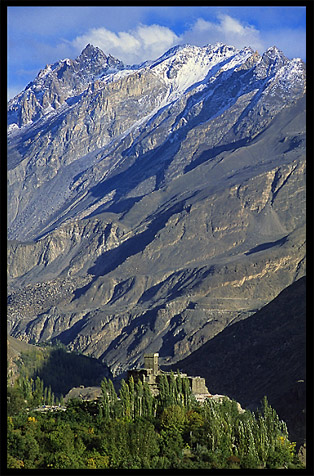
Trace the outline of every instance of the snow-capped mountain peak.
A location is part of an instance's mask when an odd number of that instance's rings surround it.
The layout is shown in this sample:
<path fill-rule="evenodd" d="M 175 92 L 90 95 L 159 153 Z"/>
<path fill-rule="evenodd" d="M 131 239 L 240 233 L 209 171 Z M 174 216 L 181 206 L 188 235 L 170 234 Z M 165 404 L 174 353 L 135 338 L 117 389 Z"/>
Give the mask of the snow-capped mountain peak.
<path fill-rule="evenodd" d="M 112 82 L 120 81 L 130 75 L 140 71 L 149 71 L 158 77 L 165 85 L 167 92 L 162 101 L 163 105 L 175 100 L 191 88 L 195 90 L 204 88 L 208 84 L 213 84 L 221 74 L 227 75 L 242 68 L 254 70 L 255 78 L 263 81 L 277 74 L 281 68 L 291 69 L 290 65 L 294 65 L 292 69 L 298 76 L 300 67 L 297 63 L 291 63 L 276 46 L 267 49 L 261 56 L 250 47 L 240 49 L 220 42 L 202 47 L 187 44 L 174 46 L 154 61 L 145 62 L 140 65 L 126 66 L 118 59 L 106 54 L 99 48 L 89 44 L 85 47 L 77 58 L 73 60 L 68 58 L 59 61 L 40 70 L 36 78 L 19 94 L 8 103 L 8 132 L 18 132 L 19 128 L 33 123 L 47 114 L 51 114 L 59 110 L 60 106 L 67 107 L 75 103 L 80 94 L 85 91 L 92 93 L 95 89 L 94 85 L 97 81 L 97 90 Z M 284 69 L 281 73 L 284 78 L 289 73 Z M 282 85 L 288 83 L 283 79 Z"/>
<path fill-rule="evenodd" d="M 98 47 L 95 47 L 95 46 L 91 44 L 87 44 L 78 57 L 77 60 L 88 58 L 93 58 L 97 60 L 100 58 L 104 60 L 107 58 L 103 51 Z"/>
<path fill-rule="evenodd" d="M 107 74 L 123 70 L 124 66 L 122 62 L 110 55 L 106 56 L 101 49 L 88 43 L 79 56 L 74 60 L 67 58 L 59 61 L 53 64 L 48 64 L 41 70 L 33 81 L 28 84 L 25 89 L 9 102 L 8 107 L 8 122 L 9 130 L 16 130 L 16 126 L 20 127 L 32 123 L 40 118 L 47 113 L 57 109 L 66 102 L 69 98 L 77 96 L 85 90 L 90 83 Z"/>
<path fill-rule="evenodd" d="M 88 44 L 83 50 L 79 56 L 74 60 L 79 64 L 81 69 L 89 72 L 94 75 L 100 72 L 105 72 L 109 67 L 117 69 L 122 69 L 124 66 L 122 62 L 111 55 L 106 56 L 104 52 L 101 49 L 90 44 Z"/>
<path fill-rule="evenodd" d="M 249 47 L 240 49 L 219 43 L 205 46 L 181 45 L 170 50 L 156 60 L 132 67 L 127 66 L 89 44 L 76 59 L 65 59 L 43 69 L 29 86 L 9 104 L 9 120 L 15 129 L 8 137 L 8 274 L 13 294 L 10 298 L 10 332 L 17 337 L 45 341 L 60 339 L 75 348 L 108 360 L 115 372 L 125 371 L 144 352 L 160 352 L 164 359 L 186 355 L 227 326 L 245 318 L 305 272 L 304 226 L 305 222 L 305 66 L 299 59 L 289 60 L 274 46 L 261 55 Z"/>
<path fill-rule="evenodd" d="M 192 87 L 199 87 L 202 83 L 205 84 L 218 73 L 233 69 L 241 65 L 254 53 L 251 47 L 240 50 L 222 43 L 217 43 L 214 45 L 208 45 L 204 47 L 185 45 L 178 47 L 174 47 L 150 65 L 152 71 L 162 77 L 171 89 L 171 95 L 168 100 L 173 100 Z"/>

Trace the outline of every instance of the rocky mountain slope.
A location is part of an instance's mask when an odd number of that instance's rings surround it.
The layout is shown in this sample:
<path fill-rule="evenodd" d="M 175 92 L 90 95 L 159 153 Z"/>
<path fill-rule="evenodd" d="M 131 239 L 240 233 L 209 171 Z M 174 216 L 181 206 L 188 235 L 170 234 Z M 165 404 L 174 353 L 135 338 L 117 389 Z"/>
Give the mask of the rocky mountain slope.
<path fill-rule="evenodd" d="M 306 281 L 304 276 L 282 291 L 275 299 L 249 318 L 228 327 L 185 359 L 177 363 L 175 369 L 179 368 L 191 375 L 201 375 L 205 378 L 208 388 L 218 393 L 224 393 L 237 400 L 243 405 L 255 409 L 266 394 L 270 403 L 276 410 L 281 418 L 286 421 L 293 441 L 303 444 L 306 438 L 306 389 L 305 385 L 306 377 Z"/>
<path fill-rule="evenodd" d="M 27 88 L 8 104 L 8 213 L 9 333 L 20 339 L 40 342 L 57 338 L 70 347 L 104 360 L 116 375 L 141 361 L 144 352 L 159 352 L 163 363 L 179 361 L 232 323 L 247 318 L 275 297 L 286 287 L 305 274 L 305 66 L 300 59 L 289 60 L 274 46 L 261 55 L 249 48 L 241 50 L 217 43 L 202 48 L 188 45 L 173 48 L 157 60 L 129 67 L 88 44 L 76 61 L 67 59 L 46 67 Z"/>

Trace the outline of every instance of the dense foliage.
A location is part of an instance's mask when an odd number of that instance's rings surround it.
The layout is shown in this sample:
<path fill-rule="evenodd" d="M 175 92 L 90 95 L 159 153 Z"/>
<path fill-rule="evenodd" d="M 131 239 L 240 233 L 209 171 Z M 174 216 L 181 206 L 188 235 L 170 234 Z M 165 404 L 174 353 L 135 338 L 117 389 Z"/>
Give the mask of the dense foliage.
<path fill-rule="evenodd" d="M 79 468 L 92 469 L 121 468 L 133 469 L 202 468 L 293 468 L 301 466 L 295 454 L 294 444 L 289 441 L 285 423 L 280 420 L 265 398 L 261 410 L 256 413 L 248 411 L 240 412 L 237 402 L 225 398 L 220 402 L 209 399 L 200 405 L 191 394 L 187 379 L 173 374 L 169 378 L 162 376 L 159 383 L 159 394 L 154 396 L 147 385 L 141 382 L 135 383 L 132 378 L 128 382 L 122 381 L 118 395 L 111 380 L 102 380 L 102 398 L 95 402 L 72 400 L 66 405 L 66 411 L 42 412 L 35 408 L 40 402 L 52 402 L 53 397 L 39 379 L 29 385 L 22 379 L 10 389 L 8 409 L 8 468 L 55 469 Z"/>

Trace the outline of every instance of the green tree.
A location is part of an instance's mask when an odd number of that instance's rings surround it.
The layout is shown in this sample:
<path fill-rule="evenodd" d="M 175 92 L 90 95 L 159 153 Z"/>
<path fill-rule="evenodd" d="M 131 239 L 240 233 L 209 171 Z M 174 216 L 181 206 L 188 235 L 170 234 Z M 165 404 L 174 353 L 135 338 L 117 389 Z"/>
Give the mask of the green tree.
<path fill-rule="evenodd" d="M 133 419 L 134 419 L 135 413 L 135 397 L 136 399 L 135 391 L 135 387 L 134 380 L 132 376 L 131 375 L 127 383 L 129 390 L 130 408 L 130 414 L 132 418 Z"/>
<path fill-rule="evenodd" d="M 188 378 L 184 377 L 183 376 L 182 383 L 182 387 L 183 399 L 184 405 L 186 409 L 190 409 L 191 407 L 191 400 L 192 394 Z"/>
<path fill-rule="evenodd" d="M 172 430 L 181 433 L 184 429 L 186 421 L 186 414 L 185 409 L 180 406 L 176 404 L 171 406 L 164 409 L 161 415 L 160 419 L 162 428 L 168 430 Z"/>
<path fill-rule="evenodd" d="M 151 418 L 156 416 L 157 405 L 157 401 L 156 400 L 153 396 L 150 389 L 148 384 L 144 381 L 143 388 L 143 402 L 142 400 L 143 415 L 147 418 Z"/>
<path fill-rule="evenodd" d="M 113 384 L 112 380 L 109 379 L 108 382 L 109 397 L 110 407 L 110 416 L 115 418 L 116 414 L 118 401 L 118 397 Z"/>
<path fill-rule="evenodd" d="M 24 395 L 20 387 L 16 385 L 12 387 L 8 387 L 7 392 L 7 408 L 8 416 L 12 416 L 17 415 L 17 414 L 25 409 L 27 405 L 27 401 L 25 400 Z"/>
<path fill-rule="evenodd" d="M 159 391 L 158 398 L 158 413 L 161 413 L 163 409 L 172 404 L 172 400 L 170 395 L 170 391 L 168 379 L 166 375 L 161 373 L 158 377 L 157 381 L 158 391 Z"/>
<path fill-rule="evenodd" d="M 169 377 L 169 392 L 171 405 L 177 403 L 178 392 L 177 389 L 176 379 L 174 375 L 173 371 L 171 371 Z"/>
<path fill-rule="evenodd" d="M 135 390 L 136 395 L 135 404 L 135 413 L 134 411 L 135 417 L 141 417 L 143 414 L 143 409 L 144 391 L 143 384 L 141 380 L 140 380 L 136 383 Z"/>
<path fill-rule="evenodd" d="M 113 385 L 112 381 L 105 378 L 101 382 L 101 391 L 102 389 L 101 403 L 103 408 L 102 412 L 105 419 L 107 420 L 116 416 L 118 399 L 116 392 Z"/>
<path fill-rule="evenodd" d="M 110 417 L 110 404 L 109 387 L 108 382 L 106 378 L 104 378 L 101 383 L 101 389 L 102 393 L 101 398 L 102 410 L 103 418 L 107 421 Z"/>
<path fill-rule="evenodd" d="M 42 404 L 43 404 L 44 398 L 44 385 L 42 380 L 38 377 L 37 377 L 34 383 L 33 388 L 33 397 L 32 402 L 34 406 L 38 406 Z"/>
<path fill-rule="evenodd" d="M 46 451 L 49 453 L 46 459 L 48 468 L 55 469 L 77 469 L 84 466 L 84 460 L 83 455 L 85 448 L 80 437 L 78 439 L 78 435 L 72 431 L 70 424 L 61 422 L 51 431 L 46 436 Z"/>
<path fill-rule="evenodd" d="M 122 416 L 126 418 L 128 420 L 130 420 L 132 415 L 131 416 L 132 411 L 131 406 L 131 399 L 129 387 L 127 383 L 126 383 L 124 379 L 121 380 L 121 385 L 119 393 L 120 402 L 122 411 Z"/>

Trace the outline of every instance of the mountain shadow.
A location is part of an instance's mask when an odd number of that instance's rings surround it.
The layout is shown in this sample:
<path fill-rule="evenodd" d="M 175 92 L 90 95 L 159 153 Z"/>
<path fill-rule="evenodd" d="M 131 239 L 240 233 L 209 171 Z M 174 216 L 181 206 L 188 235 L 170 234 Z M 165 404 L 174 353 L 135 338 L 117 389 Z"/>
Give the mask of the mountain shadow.
<path fill-rule="evenodd" d="M 265 250 L 278 245 L 282 246 L 287 240 L 288 236 L 288 235 L 280 239 L 272 242 L 267 242 L 259 245 L 255 247 L 250 249 L 249 251 L 245 253 L 245 255 L 249 255 L 257 252 Z"/>
<path fill-rule="evenodd" d="M 291 439 L 299 444 L 305 442 L 306 428 L 305 414 L 306 410 L 306 390 L 305 386 L 306 378 L 306 278 L 303 277 L 285 289 L 271 302 L 249 318 L 231 325 L 186 358 L 172 366 L 173 370 L 179 369 L 191 375 L 198 375 L 205 377 L 207 387 L 211 393 L 224 394 L 240 402 L 242 406 L 255 409 L 265 395 L 280 416 L 287 424 Z"/>
<path fill-rule="evenodd" d="M 34 380 L 38 377 L 43 381 L 45 387 L 51 387 L 52 392 L 58 397 L 66 395 L 71 388 L 83 385 L 86 387 L 91 386 L 99 386 L 104 377 L 108 378 L 112 378 L 112 374 L 107 366 L 99 360 L 85 355 L 67 351 L 66 347 L 61 344 L 57 344 L 56 346 L 43 348 L 39 347 L 30 352 L 22 353 L 20 357 L 20 370 L 30 378 Z"/>

